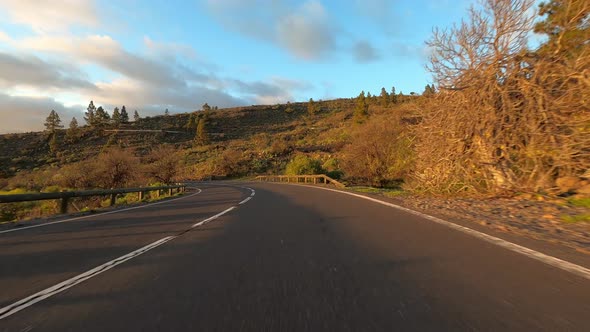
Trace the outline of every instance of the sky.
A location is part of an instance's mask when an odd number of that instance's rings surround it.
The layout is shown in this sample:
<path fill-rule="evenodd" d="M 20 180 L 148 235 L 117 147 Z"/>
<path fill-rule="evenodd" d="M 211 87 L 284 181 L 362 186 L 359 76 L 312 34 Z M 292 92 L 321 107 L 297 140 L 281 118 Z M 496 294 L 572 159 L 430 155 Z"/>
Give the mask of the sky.
<path fill-rule="evenodd" d="M 66 126 L 74 116 L 83 123 L 83 114 L 90 100 L 110 111 L 116 106 L 138 111 L 143 116 L 162 114 L 165 109 L 177 113 L 200 109 L 203 104 L 221 107 L 327 99 L 356 96 L 363 90 L 377 95 L 384 86 L 389 92 L 394 85 L 398 93 L 422 92 L 431 79 L 424 66 L 429 55 L 425 43 L 434 27 L 447 27 L 464 17 L 471 0 L 208 0 L 124 0 L 112 1 L 90 0 L 0 0 L 0 133 L 41 130 L 45 118 L 52 109 L 56 110 Z"/>

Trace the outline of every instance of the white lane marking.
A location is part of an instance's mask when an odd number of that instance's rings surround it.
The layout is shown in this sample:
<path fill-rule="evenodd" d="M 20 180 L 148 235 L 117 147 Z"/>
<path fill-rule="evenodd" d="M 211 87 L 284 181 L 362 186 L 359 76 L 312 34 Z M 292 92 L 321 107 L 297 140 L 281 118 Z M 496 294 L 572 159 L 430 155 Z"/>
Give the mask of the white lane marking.
<path fill-rule="evenodd" d="M 177 237 L 178 236 L 168 236 L 123 256 L 103 264 L 81 274 L 41 291 L 19 301 L 0 309 L 0 319 L 5 318 L 34 304 L 56 294 L 64 291 L 87 280 L 131 259 L 159 246 Z"/>
<path fill-rule="evenodd" d="M 178 237 L 179 235 L 169 236 L 154 242 L 130 253 L 110 261 L 81 274 L 48 288 L 0 309 L 0 320 L 5 318 L 30 306 L 45 299 L 77 285 L 114 267 L 140 255 Z M 197 227 L 207 223 L 237 208 L 237 206 L 233 206 L 221 212 L 198 223 L 194 224 L 191 228 Z M 254 193 L 254 189 L 249 189 Z M 191 195 L 192 196 L 198 193 Z"/>
<path fill-rule="evenodd" d="M 462 232 L 517 253 L 521 254 L 544 263 L 590 280 L 590 269 L 534 250 L 485 233 L 480 232 L 451 222 L 423 213 L 406 208 L 398 205 L 362 195 L 328 188 L 309 186 L 305 186 L 349 195 L 375 202 L 387 206 L 391 207 L 413 214 L 434 222 Z"/>
<path fill-rule="evenodd" d="M 190 195 L 181 197 L 148 204 L 139 206 L 110 211 L 97 214 L 93 214 L 72 218 L 45 223 L 41 224 L 22 227 L 6 230 L 0 231 L 0 234 L 24 230 L 32 228 L 42 227 L 61 223 L 74 221 L 96 217 L 111 214 L 132 210 L 143 208 L 160 204 L 168 203 L 174 201 L 183 199 L 191 197 L 201 193 L 203 191 L 199 188 L 195 188 L 199 191 Z"/>
<path fill-rule="evenodd" d="M 191 228 L 199 227 L 200 226 L 218 218 L 219 217 L 231 211 L 236 208 L 238 208 L 235 206 L 233 206 L 213 216 L 194 224 Z"/>
<path fill-rule="evenodd" d="M 253 196 L 250 196 L 248 197 L 239 203 L 239 205 L 245 204 L 246 203 L 253 198 L 251 197 Z"/>

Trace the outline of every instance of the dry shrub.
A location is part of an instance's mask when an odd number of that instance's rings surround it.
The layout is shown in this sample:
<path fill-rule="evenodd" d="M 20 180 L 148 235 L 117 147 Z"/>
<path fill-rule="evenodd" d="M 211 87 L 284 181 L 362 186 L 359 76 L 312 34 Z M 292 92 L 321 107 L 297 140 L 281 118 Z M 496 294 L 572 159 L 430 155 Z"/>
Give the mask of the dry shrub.
<path fill-rule="evenodd" d="M 166 184 L 172 183 L 177 177 L 181 166 L 179 152 L 175 150 L 172 146 L 164 145 L 153 149 L 145 159 L 144 173 L 151 179 Z"/>
<path fill-rule="evenodd" d="M 271 143 L 271 138 L 269 134 L 267 133 L 257 133 L 250 138 L 250 141 L 253 146 L 254 150 L 263 150 L 267 148 Z"/>
<path fill-rule="evenodd" d="M 394 184 L 407 176 L 412 164 L 412 139 L 400 124 L 399 118 L 392 117 L 371 118 L 364 126 L 358 128 L 352 136 L 351 143 L 344 147 L 340 164 L 347 178 L 358 182 L 362 182 L 380 187 Z"/>
<path fill-rule="evenodd" d="M 472 10 L 469 22 L 447 31 L 436 31 L 429 44 L 434 49 L 430 67 L 442 91 L 421 111 L 422 121 L 415 131 L 417 137 L 416 154 L 416 167 L 412 177 L 411 188 L 424 191 L 450 193 L 467 191 L 477 193 L 533 190 L 549 190 L 558 176 L 581 174 L 590 164 L 590 61 L 589 44 L 573 58 L 556 52 L 551 54 L 527 53 L 525 46 L 525 37 L 532 29 L 532 19 L 527 14 L 532 2 L 527 0 L 487 0 L 482 11 Z"/>
<path fill-rule="evenodd" d="M 288 141 L 285 137 L 281 136 L 273 138 L 273 141 L 268 150 L 271 153 L 275 155 L 283 155 L 288 153 L 292 151 L 293 147 L 290 141 Z"/>
<path fill-rule="evenodd" d="M 229 146 L 216 156 L 210 159 L 206 162 L 207 166 L 202 168 L 203 171 L 210 175 L 233 177 L 244 175 L 248 173 L 249 169 L 249 161 L 243 154 L 241 149 L 239 149 L 235 146 Z"/>
<path fill-rule="evenodd" d="M 136 184 L 141 180 L 138 158 L 131 153 L 122 149 L 116 148 L 112 148 L 104 151 L 95 158 L 63 167 L 54 180 L 58 184 L 63 187 L 79 189 L 100 188 L 120 188 Z"/>
<path fill-rule="evenodd" d="M 139 175 L 139 159 L 132 154 L 121 149 L 110 149 L 100 154 L 96 160 L 96 183 L 105 188 L 119 188 L 133 184 L 133 181 L 137 179 Z"/>

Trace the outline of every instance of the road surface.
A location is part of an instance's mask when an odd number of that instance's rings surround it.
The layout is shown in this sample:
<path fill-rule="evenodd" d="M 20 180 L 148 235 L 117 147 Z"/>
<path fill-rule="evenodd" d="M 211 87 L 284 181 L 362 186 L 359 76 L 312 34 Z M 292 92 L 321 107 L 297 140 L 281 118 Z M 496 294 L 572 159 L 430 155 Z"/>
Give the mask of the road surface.
<path fill-rule="evenodd" d="M 198 184 L 202 192 L 155 205 L 77 220 L 8 232 L 0 230 L 0 331 L 445 331 L 535 331 L 546 330 L 590 331 L 590 279 L 457 230 L 413 214 L 367 200 L 336 192 L 302 186 L 254 183 L 228 185 Z"/>

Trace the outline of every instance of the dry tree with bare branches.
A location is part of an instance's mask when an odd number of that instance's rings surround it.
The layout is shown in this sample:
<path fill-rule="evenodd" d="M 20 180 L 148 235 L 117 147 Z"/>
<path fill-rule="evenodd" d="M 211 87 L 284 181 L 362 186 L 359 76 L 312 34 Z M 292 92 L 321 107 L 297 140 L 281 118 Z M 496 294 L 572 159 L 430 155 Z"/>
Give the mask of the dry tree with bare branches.
<path fill-rule="evenodd" d="M 471 7 L 468 20 L 447 30 L 435 30 L 427 44 L 432 50 L 429 67 L 440 91 L 421 112 L 423 121 L 416 129 L 416 165 L 409 186 L 417 190 L 447 193 L 470 191 L 475 193 L 509 191 L 529 191 L 550 190 L 556 178 L 567 175 L 576 175 L 586 170 L 590 164 L 590 59 L 589 44 L 577 45 L 576 53 L 564 51 L 563 43 L 558 43 L 553 52 L 541 51 L 532 52 L 527 49 L 527 38 L 533 30 L 532 0 L 486 0 L 478 7 Z M 560 23 L 561 30 L 549 40 L 558 39 L 576 29 L 588 29 L 580 25 L 580 13 L 569 13 L 575 20 L 562 19 Z M 588 0 L 577 8 L 588 15 Z M 568 9 L 568 3 L 581 1 L 560 1 Z"/>

